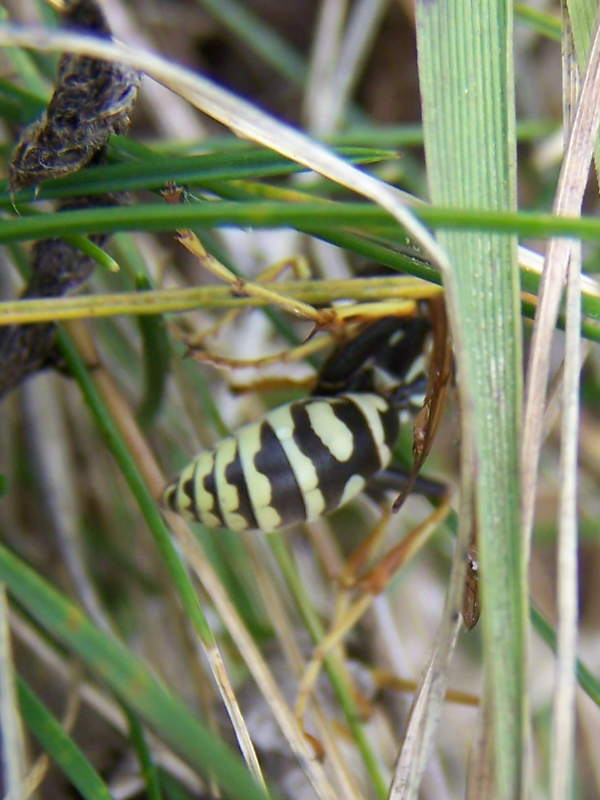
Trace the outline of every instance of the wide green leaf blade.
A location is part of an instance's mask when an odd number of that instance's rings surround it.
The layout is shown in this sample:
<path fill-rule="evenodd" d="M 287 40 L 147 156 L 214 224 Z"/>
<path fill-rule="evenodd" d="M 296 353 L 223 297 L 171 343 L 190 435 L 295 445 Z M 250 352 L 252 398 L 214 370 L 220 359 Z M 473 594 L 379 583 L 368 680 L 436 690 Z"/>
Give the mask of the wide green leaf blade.
<path fill-rule="evenodd" d="M 471 473 L 462 479 L 473 482 L 482 582 L 483 636 L 487 701 L 490 705 L 491 736 L 497 797 L 513 800 L 523 792 L 526 721 L 524 660 L 527 599 L 519 535 L 519 428 L 521 413 L 521 356 L 518 277 L 515 236 L 481 232 L 440 231 L 439 239 L 449 254 L 452 267 L 445 281 L 456 352 L 462 411 L 463 464 Z M 419 63 L 423 105 L 425 146 L 431 202 L 442 206 L 512 212 L 516 206 L 516 167 L 512 48 L 512 4 L 503 0 L 482 3 L 465 0 L 422 0 L 417 5 Z"/>

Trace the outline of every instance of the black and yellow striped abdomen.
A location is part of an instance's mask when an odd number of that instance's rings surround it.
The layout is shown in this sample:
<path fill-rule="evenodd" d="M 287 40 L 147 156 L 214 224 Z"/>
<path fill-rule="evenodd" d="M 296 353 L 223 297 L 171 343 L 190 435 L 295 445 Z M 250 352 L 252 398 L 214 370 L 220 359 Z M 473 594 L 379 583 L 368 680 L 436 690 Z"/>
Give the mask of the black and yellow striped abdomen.
<path fill-rule="evenodd" d="M 184 516 L 201 522 L 210 528 L 225 527 L 238 531 L 253 529 L 275 530 L 300 522 L 312 520 L 336 509 L 358 494 L 372 476 L 389 464 L 399 425 L 398 410 L 392 408 L 382 396 L 369 393 L 351 393 L 328 398 L 312 397 L 279 407 L 267 413 L 262 420 L 243 426 L 235 434 L 220 441 L 213 450 L 201 452 L 166 489 L 163 497 L 165 505 Z"/>

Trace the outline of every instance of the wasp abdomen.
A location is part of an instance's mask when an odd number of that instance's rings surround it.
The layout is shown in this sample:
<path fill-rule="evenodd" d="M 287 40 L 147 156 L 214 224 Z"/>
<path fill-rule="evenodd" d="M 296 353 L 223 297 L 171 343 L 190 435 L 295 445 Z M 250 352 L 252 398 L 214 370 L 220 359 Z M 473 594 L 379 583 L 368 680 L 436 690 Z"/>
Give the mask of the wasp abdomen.
<path fill-rule="evenodd" d="M 173 510 L 210 527 L 226 527 L 237 531 L 253 529 L 276 530 L 299 522 L 312 520 L 339 507 L 359 493 L 371 477 L 391 461 L 391 449 L 398 435 L 398 412 L 380 395 L 368 393 L 355 393 L 326 398 L 312 397 L 279 407 L 267 413 L 263 419 L 240 428 L 236 433 L 220 441 L 213 451 L 201 452 L 165 490 L 163 502 Z"/>

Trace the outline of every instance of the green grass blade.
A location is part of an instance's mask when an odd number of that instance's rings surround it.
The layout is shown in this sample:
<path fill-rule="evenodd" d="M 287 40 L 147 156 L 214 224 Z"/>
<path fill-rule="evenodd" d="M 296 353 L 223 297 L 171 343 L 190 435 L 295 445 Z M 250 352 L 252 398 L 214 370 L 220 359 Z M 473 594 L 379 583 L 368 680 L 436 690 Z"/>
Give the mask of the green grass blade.
<path fill-rule="evenodd" d="M 188 186 L 202 185 L 206 181 L 223 181 L 284 176 L 306 171 L 305 167 L 268 151 L 247 148 L 241 152 L 180 156 L 156 154 L 147 147 L 143 159 L 120 163 L 89 167 L 71 175 L 49 180 L 37 190 L 29 188 L 17 193 L 18 200 L 55 199 L 146 189 L 162 189 L 167 183 L 172 182 Z M 347 146 L 339 148 L 335 151 L 353 164 L 368 164 L 398 158 L 394 151 L 379 148 Z M 3 181 L 0 185 L 0 202 L 12 203 L 7 183 Z"/>
<path fill-rule="evenodd" d="M 567 4 L 569 15 L 569 19 L 572 31 L 578 62 L 581 69 L 584 69 L 587 63 L 588 55 L 597 12 L 597 3 L 593 0 L 567 0 Z"/>
<path fill-rule="evenodd" d="M 561 38 L 561 22 L 559 18 L 531 7 L 523 3 L 515 3 L 515 15 L 518 20 L 526 24 L 533 30 L 548 38 L 559 42 Z"/>
<path fill-rule="evenodd" d="M 17 47 L 9 47 L 4 49 L 4 56 L 8 59 L 14 73 L 19 76 L 28 91 L 36 96 L 48 98 L 49 90 L 48 83 L 40 74 L 31 54 Z M 9 19 L 7 10 L 3 7 L 0 7 L 0 23 Z"/>
<path fill-rule="evenodd" d="M 306 66 L 303 59 L 298 53 L 241 3 L 230 0 L 195 0 L 198 4 L 204 7 L 242 42 L 260 58 L 277 70 L 292 83 L 296 85 L 302 85 L 306 71 Z"/>
<path fill-rule="evenodd" d="M 144 393 L 137 413 L 138 421 L 144 429 L 151 425 L 161 408 L 166 389 L 166 382 L 169 374 L 170 348 L 164 317 L 160 315 L 148 315 L 137 320 L 142 340 L 144 371 Z M 144 276 L 140 275 L 136 282 L 138 290 L 147 291 L 151 289 L 150 281 Z"/>
<path fill-rule="evenodd" d="M 482 618 L 487 694 L 491 709 L 491 736 L 498 799 L 515 800 L 523 792 L 526 721 L 524 660 L 527 598 L 519 537 L 519 423 L 521 415 L 519 288 L 515 237 L 483 233 L 443 232 L 438 236 L 450 255 L 453 270 L 445 279 L 455 343 L 463 412 L 463 443 L 472 441 L 474 449 L 466 454 L 474 473 L 476 504 L 484 612 Z M 422 1 L 417 5 L 419 62 L 424 111 L 425 146 L 432 202 L 444 206 L 512 212 L 516 207 L 515 133 L 512 53 L 512 5 L 502 0 L 474 3 L 458 0 Z"/>
<path fill-rule="evenodd" d="M 89 761 L 56 719 L 36 696 L 23 680 L 19 678 L 18 685 L 19 699 L 24 717 L 31 731 L 44 750 L 60 768 L 73 786 L 77 788 L 84 800 L 111 800 L 111 795 L 107 787 Z"/>
<path fill-rule="evenodd" d="M 600 707 L 600 677 L 594 675 L 591 671 L 579 658 L 576 665 L 577 679 L 580 686 L 597 706 Z M 536 631 L 549 647 L 555 652 L 557 648 L 557 636 L 555 630 L 542 614 L 541 611 L 532 604 L 530 608 L 530 616 L 533 626 Z"/>
<path fill-rule="evenodd" d="M 143 727 L 136 716 L 129 713 L 128 717 L 130 736 L 137 755 L 145 785 L 147 800 L 161 800 L 162 795 L 160 785 L 159 774 L 150 749 Z"/>
<path fill-rule="evenodd" d="M 61 351 L 70 370 L 79 383 L 83 396 L 93 415 L 124 475 L 153 535 L 186 611 L 194 626 L 205 644 L 211 644 L 215 642 L 210 627 L 205 619 L 192 583 L 173 544 L 171 537 L 153 497 L 95 386 L 84 363 L 69 338 L 61 331 L 59 337 Z"/>
<path fill-rule="evenodd" d="M 28 566 L 5 548 L 0 546 L 0 577 L 6 584 L 10 592 L 50 635 L 54 636 L 85 662 L 98 678 L 105 682 L 131 708 L 171 747 L 202 775 L 214 778 L 229 796 L 246 800 L 265 800 L 265 795 L 256 785 L 240 760 L 207 730 L 143 663 L 122 646 L 91 623 L 81 610 L 52 588 Z"/>
<path fill-rule="evenodd" d="M 46 104 L 46 95 L 42 96 L 23 88 L 14 85 L 4 78 L 0 78 L 0 116 L 16 124 L 23 125 L 31 121 L 41 114 Z"/>
<path fill-rule="evenodd" d="M 260 201 L 243 203 L 229 202 L 203 202 L 174 206 L 157 202 L 119 207 L 101 207 L 19 217 L 3 220 L 0 230 L 0 242 L 4 243 L 48 237 L 64 234 L 112 232 L 130 230 L 165 231 L 197 225 L 208 226 L 249 226 L 265 228 L 289 227 L 312 231 L 317 235 L 327 235 L 333 227 L 343 226 L 369 235 L 394 238 L 406 246 L 406 236 L 399 233 L 398 226 L 383 209 L 368 203 L 316 201 L 299 203 Z M 600 221 L 597 217 L 565 218 L 546 213 L 514 212 L 457 208 L 453 209 L 441 205 L 432 207 L 418 206 L 413 211 L 424 223 L 441 230 L 482 231 L 545 238 L 550 236 L 576 237 L 596 243 L 600 237 Z"/>

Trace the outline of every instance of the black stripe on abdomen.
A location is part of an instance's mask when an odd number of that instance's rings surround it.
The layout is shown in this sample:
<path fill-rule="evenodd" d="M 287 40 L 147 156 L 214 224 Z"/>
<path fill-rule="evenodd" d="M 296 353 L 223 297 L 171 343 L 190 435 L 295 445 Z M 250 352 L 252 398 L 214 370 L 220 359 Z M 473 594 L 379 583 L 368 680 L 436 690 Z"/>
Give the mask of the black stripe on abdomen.
<path fill-rule="evenodd" d="M 246 522 L 246 529 L 257 529 L 259 526 L 252 506 L 246 481 L 242 468 L 239 450 L 239 444 L 237 444 L 234 459 L 227 466 L 225 470 L 225 477 L 228 483 L 236 487 L 238 495 L 238 505 L 234 512 L 241 516 Z"/>
<path fill-rule="evenodd" d="M 339 507 L 347 484 L 355 475 L 366 480 L 382 467 L 378 449 L 367 420 L 357 405 L 347 398 L 336 399 L 313 399 L 309 403 L 292 405 L 291 412 L 294 423 L 294 440 L 297 446 L 314 464 L 318 477 L 318 485 L 325 502 L 325 513 Z M 341 425 L 339 429 L 329 423 L 331 413 Z M 322 410 L 323 414 L 322 422 L 317 421 Z M 311 406 L 311 416 L 307 409 Z M 340 450 L 337 456 L 333 451 Z"/>
<path fill-rule="evenodd" d="M 270 505 L 278 514 L 281 520 L 276 527 L 282 527 L 306 520 L 306 509 L 302 493 L 287 456 L 277 435 L 266 419 L 260 425 L 260 447 L 254 457 L 254 467 L 269 480 L 271 491 Z"/>

